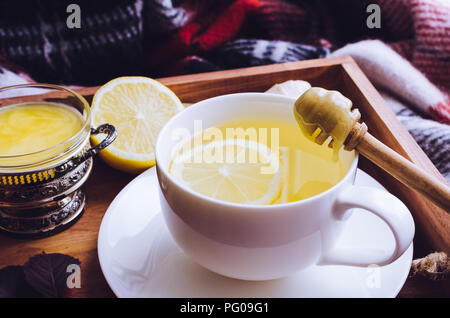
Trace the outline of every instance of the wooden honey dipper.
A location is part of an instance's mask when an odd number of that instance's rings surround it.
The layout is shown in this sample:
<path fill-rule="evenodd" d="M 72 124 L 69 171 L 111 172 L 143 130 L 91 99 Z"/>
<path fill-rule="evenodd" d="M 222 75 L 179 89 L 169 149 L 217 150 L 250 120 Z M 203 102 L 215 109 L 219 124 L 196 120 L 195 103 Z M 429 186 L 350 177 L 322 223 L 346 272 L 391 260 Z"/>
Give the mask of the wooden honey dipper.
<path fill-rule="evenodd" d="M 333 148 L 336 156 L 342 146 L 349 151 L 356 149 L 365 157 L 407 186 L 417 191 L 450 214 L 450 187 L 431 175 L 427 173 L 368 133 L 366 124 L 358 122 L 361 116 L 357 108 L 352 110 L 352 102 L 339 92 L 316 87 L 311 87 L 295 101 L 294 114 L 300 126 L 305 133 L 313 138 L 315 142 L 321 145 L 331 136 L 331 142 L 327 145 Z"/>

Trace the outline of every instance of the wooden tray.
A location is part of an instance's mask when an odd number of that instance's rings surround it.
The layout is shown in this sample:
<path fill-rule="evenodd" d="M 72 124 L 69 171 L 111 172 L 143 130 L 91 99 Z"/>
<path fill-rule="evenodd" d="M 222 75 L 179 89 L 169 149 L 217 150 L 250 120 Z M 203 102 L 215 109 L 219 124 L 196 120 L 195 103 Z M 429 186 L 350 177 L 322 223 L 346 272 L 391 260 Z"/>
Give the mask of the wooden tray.
<path fill-rule="evenodd" d="M 300 79 L 308 81 L 314 86 L 338 90 L 351 99 L 360 110 L 364 120 L 370 128 L 370 132 L 386 144 L 424 169 L 444 180 L 432 163 L 398 120 L 379 94 L 353 60 L 347 56 L 338 58 L 321 59 L 199 74 L 163 78 L 158 79 L 173 90 L 184 103 L 193 103 L 209 97 L 236 92 L 263 92 L 274 84 L 293 79 Z M 93 173 L 86 184 L 88 201 L 84 216 L 70 229 L 51 237 L 38 240 L 19 240 L 1 236 L 0 241 L 0 267 L 23 264 L 30 256 L 44 251 L 48 253 L 65 253 L 79 258 L 82 264 L 82 288 L 71 290 L 68 295 L 75 296 L 96 297 L 113 296 L 101 272 L 97 256 L 97 236 L 102 217 L 110 203 L 121 189 L 135 177 L 115 170 L 96 159 Z M 366 160 L 362 159 L 359 166 L 379 181 L 408 206 L 413 214 L 418 232 L 415 239 L 415 255 L 421 257 L 431 250 L 443 250 L 450 254 L 450 215 L 438 208 L 418 194 L 402 185 Z M 399 296 L 450 296 L 449 280 L 437 283 L 418 278 L 408 280 Z M 98 87 L 92 87 L 78 90 L 90 101 Z M 433 218 L 424 217 L 427 210 L 432 212 Z M 20 97 L 23 102 L 31 97 Z M 447 231 L 437 230 L 443 228 Z"/>

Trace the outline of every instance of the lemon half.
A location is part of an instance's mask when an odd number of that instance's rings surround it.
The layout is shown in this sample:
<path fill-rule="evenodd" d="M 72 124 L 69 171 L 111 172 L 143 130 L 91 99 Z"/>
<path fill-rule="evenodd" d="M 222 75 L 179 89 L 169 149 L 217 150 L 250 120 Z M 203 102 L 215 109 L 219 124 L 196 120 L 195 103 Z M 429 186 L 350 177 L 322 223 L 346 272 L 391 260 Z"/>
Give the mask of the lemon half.
<path fill-rule="evenodd" d="M 118 131 L 118 136 L 112 144 L 100 152 L 102 159 L 111 166 L 120 170 L 132 173 L 139 173 L 155 164 L 155 146 L 158 133 L 167 121 L 177 113 L 184 109 L 180 100 L 170 89 L 157 81 L 146 77 L 119 77 L 102 86 L 95 94 L 92 104 L 92 111 L 93 125 L 96 127 L 104 123 L 108 123 L 114 125 Z M 100 135 L 91 138 L 93 144 L 95 145 L 101 142 L 102 138 Z"/>
<path fill-rule="evenodd" d="M 169 168 L 169 173 L 184 185 L 194 191 L 212 198 L 235 203 L 256 204 L 270 204 L 275 202 L 279 197 L 282 189 L 279 157 L 270 150 L 266 145 L 255 142 L 236 139 L 210 142 L 175 156 Z M 250 160 L 254 154 L 257 160 Z M 214 160 L 218 158 L 223 160 Z"/>

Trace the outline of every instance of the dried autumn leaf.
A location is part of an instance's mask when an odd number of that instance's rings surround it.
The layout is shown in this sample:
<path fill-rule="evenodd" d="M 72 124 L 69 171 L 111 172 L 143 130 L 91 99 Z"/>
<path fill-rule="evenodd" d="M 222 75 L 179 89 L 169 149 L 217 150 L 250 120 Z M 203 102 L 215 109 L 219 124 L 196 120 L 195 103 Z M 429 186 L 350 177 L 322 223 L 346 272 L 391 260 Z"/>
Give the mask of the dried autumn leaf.
<path fill-rule="evenodd" d="M 72 264 L 80 264 L 79 260 L 70 256 L 58 253 L 48 254 L 43 253 L 34 256 L 29 259 L 27 263 L 24 264 L 23 268 L 25 279 L 30 286 L 43 297 L 61 297 L 66 287 L 66 283 L 67 279 L 70 274 L 67 271 L 68 266 Z"/>

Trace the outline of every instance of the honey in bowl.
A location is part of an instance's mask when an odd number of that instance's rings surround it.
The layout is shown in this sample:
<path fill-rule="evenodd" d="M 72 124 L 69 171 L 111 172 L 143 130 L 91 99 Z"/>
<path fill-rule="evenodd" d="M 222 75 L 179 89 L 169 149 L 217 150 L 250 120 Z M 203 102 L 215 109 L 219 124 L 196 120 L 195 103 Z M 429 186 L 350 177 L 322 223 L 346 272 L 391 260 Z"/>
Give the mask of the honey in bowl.
<path fill-rule="evenodd" d="M 83 121 L 79 113 L 64 105 L 53 103 L 23 103 L 0 108 L 0 157 L 13 156 L 17 156 L 39 152 L 56 146 L 75 135 L 83 127 Z M 26 164 L 29 162 L 16 162 L 19 164 Z M 40 158 L 44 160 L 47 158 Z"/>

